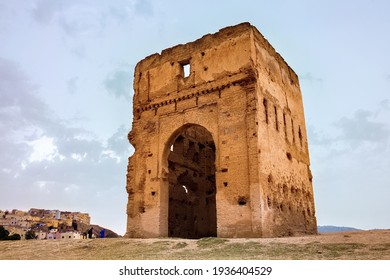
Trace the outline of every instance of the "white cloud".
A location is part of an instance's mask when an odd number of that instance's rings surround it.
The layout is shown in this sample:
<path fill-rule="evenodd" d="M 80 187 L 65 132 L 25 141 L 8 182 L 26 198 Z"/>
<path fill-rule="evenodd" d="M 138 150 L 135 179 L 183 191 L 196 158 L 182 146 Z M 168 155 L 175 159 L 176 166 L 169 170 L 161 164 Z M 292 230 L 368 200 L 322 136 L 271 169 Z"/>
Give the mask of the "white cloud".
<path fill-rule="evenodd" d="M 121 161 L 121 157 L 114 152 L 115 151 L 109 150 L 103 150 L 102 153 L 102 158 L 108 158 L 115 159 L 117 163 L 120 163 Z"/>
<path fill-rule="evenodd" d="M 31 141 L 27 142 L 32 148 L 33 150 L 28 159 L 30 163 L 33 162 L 50 161 L 54 161 L 55 157 L 60 159 L 64 157 L 58 153 L 58 149 L 54 142 L 54 138 L 45 136 L 42 136 L 41 138 Z"/>
<path fill-rule="evenodd" d="M 71 154 L 71 158 L 75 160 L 80 162 L 86 158 L 87 154 L 86 152 L 82 154 L 78 153 L 73 153 Z"/>

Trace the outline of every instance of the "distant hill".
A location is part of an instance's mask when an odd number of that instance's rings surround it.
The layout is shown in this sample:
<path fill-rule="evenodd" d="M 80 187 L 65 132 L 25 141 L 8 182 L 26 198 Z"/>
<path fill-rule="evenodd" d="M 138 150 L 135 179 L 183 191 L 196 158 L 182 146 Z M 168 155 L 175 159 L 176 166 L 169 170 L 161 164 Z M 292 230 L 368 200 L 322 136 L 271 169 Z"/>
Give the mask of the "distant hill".
<path fill-rule="evenodd" d="M 358 229 L 350 227 L 345 227 L 335 226 L 327 225 L 325 226 L 318 226 L 318 231 L 319 233 L 336 232 L 340 232 L 357 231 L 361 231 L 361 229 Z"/>
<path fill-rule="evenodd" d="M 105 234 L 106 238 L 116 238 L 121 237 L 121 236 L 114 232 L 106 228 L 103 229 L 105 229 Z M 94 233 L 96 237 L 100 237 L 100 231 L 104 228 L 100 226 L 98 225 L 94 225 L 92 224 L 90 225 L 93 229 L 93 233 Z"/>

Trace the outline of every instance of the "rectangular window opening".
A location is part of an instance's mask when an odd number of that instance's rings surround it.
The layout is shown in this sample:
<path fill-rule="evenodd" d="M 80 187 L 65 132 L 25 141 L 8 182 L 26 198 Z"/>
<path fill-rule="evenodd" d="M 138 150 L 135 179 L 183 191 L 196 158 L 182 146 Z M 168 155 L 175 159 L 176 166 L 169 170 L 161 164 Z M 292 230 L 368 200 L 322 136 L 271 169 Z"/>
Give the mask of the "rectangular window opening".
<path fill-rule="evenodd" d="M 285 138 L 287 141 L 287 129 L 286 116 L 284 112 L 283 113 L 283 118 L 284 128 Z"/>
<path fill-rule="evenodd" d="M 300 146 L 302 147 L 303 143 L 302 144 L 303 139 L 301 129 L 299 125 L 298 134 L 300 142 Z"/>
<path fill-rule="evenodd" d="M 278 107 L 274 106 L 275 121 L 275 127 L 278 132 L 279 130 L 278 117 L 277 112 L 277 108 Z"/>
<path fill-rule="evenodd" d="M 191 73 L 191 69 L 189 61 L 185 61 L 180 63 L 181 67 L 182 74 L 183 78 L 187 78 L 189 77 Z"/>
<path fill-rule="evenodd" d="M 291 119 L 292 133 L 293 142 L 295 145 L 295 138 L 294 123 L 292 117 Z"/>
<path fill-rule="evenodd" d="M 263 99 L 263 103 L 265 116 L 265 121 L 267 125 L 268 123 L 268 110 L 267 106 L 268 108 L 268 103 L 266 99 Z"/>

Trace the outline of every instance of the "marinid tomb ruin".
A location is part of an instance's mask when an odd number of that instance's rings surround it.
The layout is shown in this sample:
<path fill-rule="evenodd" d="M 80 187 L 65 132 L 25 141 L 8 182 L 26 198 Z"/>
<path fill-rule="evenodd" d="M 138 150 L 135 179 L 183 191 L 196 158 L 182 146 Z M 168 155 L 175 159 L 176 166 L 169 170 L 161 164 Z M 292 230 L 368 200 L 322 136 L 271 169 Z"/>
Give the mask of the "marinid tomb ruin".
<path fill-rule="evenodd" d="M 310 234 L 317 233 L 313 190 L 302 96 L 297 75 L 256 28 L 247 22 L 238 25 L 221 29 L 218 33 L 206 35 L 196 41 L 166 49 L 159 54 L 150 55 L 136 65 L 134 76 L 133 120 L 132 129 L 128 136 L 135 150 L 133 155 L 129 157 L 126 188 L 128 195 L 126 237 L 140 238 L 163 237 L 197 238 L 217 236 L 222 237 L 271 237 Z"/>

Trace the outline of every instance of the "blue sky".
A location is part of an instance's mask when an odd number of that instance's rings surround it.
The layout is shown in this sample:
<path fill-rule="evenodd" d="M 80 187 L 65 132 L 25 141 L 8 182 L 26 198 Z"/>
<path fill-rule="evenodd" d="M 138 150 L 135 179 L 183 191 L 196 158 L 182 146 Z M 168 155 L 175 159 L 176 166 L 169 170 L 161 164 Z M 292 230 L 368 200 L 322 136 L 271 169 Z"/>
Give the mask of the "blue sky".
<path fill-rule="evenodd" d="M 247 21 L 256 26 L 299 76 L 304 102 L 314 187 L 317 220 L 319 225 L 341 225 L 362 228 L 390 228 L 390 148 L 389 144 L 390 132 L 390 22 L 390 2 L 384 1 L 298 1 L 162 1 L 120 0 L 116 1 L 68 0 L 47 0 L 13 1 L 0 0 L 0 209 L 28 209 L 32 207 L 87 212 L 91 214 L 92 222 L 112 229 L 121 234 L 125 233 L 126 216 L 125 212 L 127 196 L 125 186 L 127 158 L 133 151 L 126 138 L 132 122 L 132 81 L 134 67 L 138 61 L 149 55 L 178 44 L 192 41 L 208 33 L 213 33 L 224 27 Z"/>

